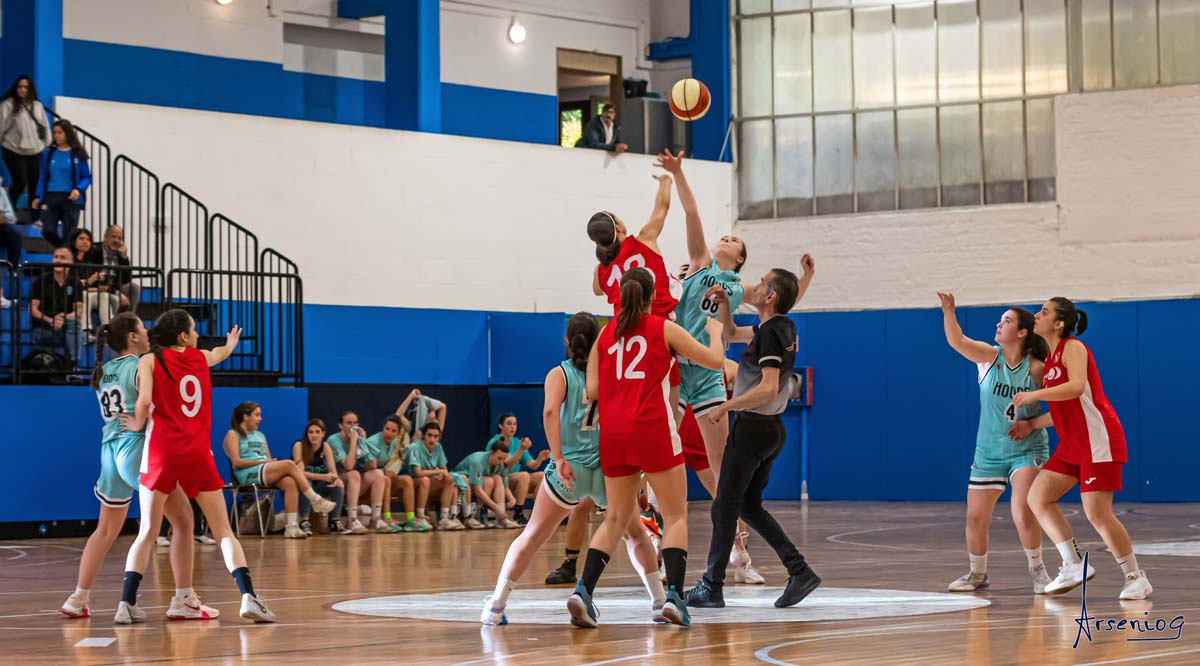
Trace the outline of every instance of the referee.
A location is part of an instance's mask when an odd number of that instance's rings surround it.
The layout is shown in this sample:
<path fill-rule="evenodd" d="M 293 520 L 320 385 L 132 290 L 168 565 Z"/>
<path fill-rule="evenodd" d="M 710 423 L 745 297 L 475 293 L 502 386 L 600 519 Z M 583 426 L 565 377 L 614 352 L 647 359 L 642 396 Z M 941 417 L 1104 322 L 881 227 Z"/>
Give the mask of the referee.
<path fill-rule="evenodd" d="M 784 446 L 786 434 L 780 415 L 784 412 L 792 386 L 797 340 L 795 325 L 786 315 L 806 290 L 815 272 L 812 257 L 805 254 L 801 261 L 804 272 L 803 279 L 784 269 L 772 269 L 747 293 L 744 301 L 757 307 L 760 323 L 755 327 L 734 327 L 723 289 L 713 288 L 707 296 L 719 302 L 722 321 L 726 324 L 727 340 L 749 343 L 740 360 L 732 399 L 702 417 L 717 421 L 728 411 L 737 411 L 729 444 L 725 449 L 711 515 L 713 526 L 706 573 L 686 594 L 687 606 L 705 608 L 724 608 L 723 588 L 739 514 L 774 550 L 790 574 L 783 594 L 774 603 L 780 608 L 796 605 L 818 587 L 821 582 L 772 515 L 762 505 L 762 491 L 768 483 L 772 466 Z"/>

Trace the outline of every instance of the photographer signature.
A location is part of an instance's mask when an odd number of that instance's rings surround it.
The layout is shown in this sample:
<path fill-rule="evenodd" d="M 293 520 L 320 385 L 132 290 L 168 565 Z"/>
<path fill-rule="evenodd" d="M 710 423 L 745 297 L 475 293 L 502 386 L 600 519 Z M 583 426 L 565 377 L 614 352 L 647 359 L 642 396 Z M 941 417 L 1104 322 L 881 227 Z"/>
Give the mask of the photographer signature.
<path fill-rule="evenodd" d="M 1077 648 L 1082 637 L 1086 636 L 1089 643 L 1093 640 L 1093 631 L 1100 633 L 1104 632 L 1133 633 L 1138 635 L 1125 638 L 1127 642 L 1179 640 L 1186 620 L 1183 615 L 1177 615 L 1168 622 L 1165 618 L 1149 619 L 1149 611 L 1145 611 L 1146 619 L 1121 619 L 1096 617 L 1088 614 L 1086 601 L 1087 579 L 1086 574 L 1082 586 L 1081 611 L 1079 618 L 1074 620 L 1078 626 L 1077 636 L 1072 647 Z M 1085 552 L 1083 560 L 1083 572 L 1088 570 L 1089 554 Z"/>

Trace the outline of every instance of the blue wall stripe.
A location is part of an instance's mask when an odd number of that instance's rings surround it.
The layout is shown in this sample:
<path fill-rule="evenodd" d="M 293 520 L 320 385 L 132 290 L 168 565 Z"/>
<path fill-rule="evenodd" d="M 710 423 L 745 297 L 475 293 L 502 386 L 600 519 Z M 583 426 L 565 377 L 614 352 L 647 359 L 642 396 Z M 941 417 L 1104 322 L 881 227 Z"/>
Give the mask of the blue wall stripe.
<path fill-rule="evenodd" d="M 70 39 L 64 40 L 65 95 L 83 98 L 223 112 L 381 127 L 385 124 L 385 83 L 286 71 L 280 64 L 195 54 L 169 50 Z M 443 83 L 441 118 L 444 133 L 482 138 L 556 144 L 557 97 Z M 112 77 L 114 71 L 127 72 L 126 76 Z"/>

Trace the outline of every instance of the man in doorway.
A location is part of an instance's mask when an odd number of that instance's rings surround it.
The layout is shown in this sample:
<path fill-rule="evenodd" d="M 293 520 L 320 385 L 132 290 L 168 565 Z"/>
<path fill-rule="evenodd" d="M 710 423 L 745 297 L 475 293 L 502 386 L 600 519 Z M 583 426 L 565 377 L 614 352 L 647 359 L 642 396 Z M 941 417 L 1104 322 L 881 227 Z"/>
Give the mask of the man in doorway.
<path fill-rule="evenodd" d="M 620 154 L 628 150 L 627 144 L 620 142 L 619 127 L 615 122 L 616 112 L 614 105 L 609 103 L 603 105 L 600 115 L 591 119 L 583 128 L 581 138 L 576 142 L 575 147 L 580 147 L 604 150 Z"/>

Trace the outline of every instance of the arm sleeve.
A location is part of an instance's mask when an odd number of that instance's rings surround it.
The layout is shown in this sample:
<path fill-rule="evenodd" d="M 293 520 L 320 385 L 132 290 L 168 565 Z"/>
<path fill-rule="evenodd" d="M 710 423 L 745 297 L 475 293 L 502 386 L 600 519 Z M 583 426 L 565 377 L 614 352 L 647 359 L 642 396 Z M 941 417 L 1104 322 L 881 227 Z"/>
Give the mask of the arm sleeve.
<path fill-rule="evenodd" d="M 429 411 L 434 412 L 443 408 L 447 406 L 445 403 L 434 398 L 429 398 Z"/>
<path fill-rule="evenodd" d="M 439 446 L 437 450 L 437 456 L 435 462 L 434 467 L 441 467 L 445 468 L 448 467 L 447 459 L 445 454 L 444 447 Z"/>
<path fill-rule="evenodd" d="M 90 168 L 88 160 L 80 160 L 79 175 L 79 180 L 75 187 L 82 192 L 86 191 L 92 183 L 93 177 Z"/>
<path fill-rule="evenodd" d="M 782 339 L 786 331 L 781 328 L 775 328 L 760 336 L 756 344 L 759 355 L 759 366 L 763 368 L 782 368 L 785 354 L 792 341 L 786 341 Z"/>

